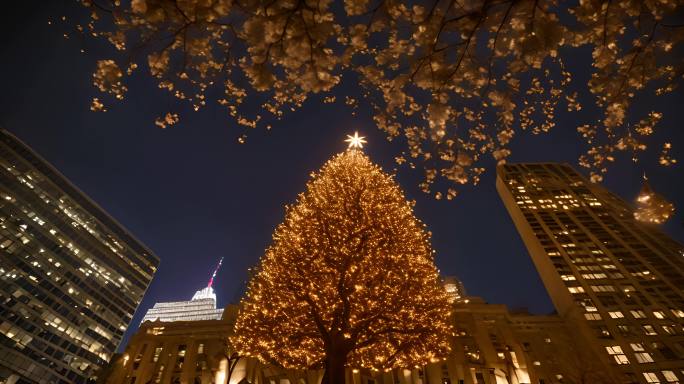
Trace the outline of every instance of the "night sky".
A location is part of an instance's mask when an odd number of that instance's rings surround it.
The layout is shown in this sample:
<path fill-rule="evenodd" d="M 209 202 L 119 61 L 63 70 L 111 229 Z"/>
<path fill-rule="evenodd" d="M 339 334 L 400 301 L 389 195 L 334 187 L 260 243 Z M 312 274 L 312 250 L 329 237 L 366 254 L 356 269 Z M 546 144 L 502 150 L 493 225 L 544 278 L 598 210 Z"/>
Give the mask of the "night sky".
<path fill-rule="evenodd" d="M 96 60 L 110 56 L 112 50 L 73 34 L 69 40 L 61 36 L 68 29 L 59 22 L 47 23 L 64 15 L 70 18 L 81 11 L 73 0 L 45 2 L 25 2 L 16 9 L 3 8 L 0 45 L 0 124 L 31 146 L 159 256 L 162 263 L 126 335 L 135 331 L 142 315 L 154 302 L 189 300 L 195 291 L 205 286 L 220 256 L 226 258 L 214 284 L 220 306 L 237 302 L 243 292 L 248 267 L 255 265 L 270 242 L 273 229 L 284 218 L 284 205 L 293 203 L 297 194 L 303 191 L 311 171 L 318 170 L 328 158 L 345 149 L 344 137 L 357 130 L 369 140 L 365 152 L 389 173 L 396 167 L 393 159 L 402 149 L 402 141 L 389 143 L 373 125 L 369 109 L 362 106 L 354 117 L 344 104 L 321 104 L 319 98 L 310 99 L 303 108 L 273 125 L 273 130 L 258 129 L 250 132 L 245 145 L 238 144 L 237 138 L 244 130 L 226 117 L 225 109 L 212 105 L 197 113 L 181 108 L 181 123 L 166 129 L 157 128 L 152 121 L 175 104 L 144 75 L 132 79 L 125 102 L 111 105 L 106 113 L 90 112 L 90 99 L 97 94 L 90 81 Z M 409 199 L 416 199 L 416 214 L 433 231 L 433 246 L 437 251 L 436 262 L 443 274 L 459 276 L 469 294 L 514 308 L 526 307 L 533 313 L 550 313 L 553 309 L 524 246 L 496 192 L 493 167 L 483 176 L 480 186 L 461 188 L 461 195 L 453 201 L 437 201 L 417 190 L 421 172 L 401 167 L 397 178 Z M 657 166 L 658 144 L 653 146 L 636 165 L 624 154 L 611 168 L 604 185 L 631 202 L 640 189 L 642 172 L 647 171 L 652 187 L 676 204 L 679 212 L 663 228 L 678 241 L 684 242 L 684 183 L 680 164 L 667 169 Z M 557 126 L 552 134 L 540 136 L 521 134 L 514 139 L 510 161 L 549 161 L 574 163 L 584 149 L 574 130 L 581 119 L 592 119 L 591 107 L 579 114 L 558 113 Z M 681 89 L 663 99 L 643 98 L 636 103 L 641 114 L 656 106 L 666 115 L 653 138 L 656 144 L 667 138 L 674 143 L 673 156 L 684 162 L 684 93 Z M 574 55 L 569 68 L 584 66 L 575 76 L 574 87 L 584 93 L 591 53 L 587 50 Z M 354 89 L 347 84 L 338 90 L 339 96 Z"/>

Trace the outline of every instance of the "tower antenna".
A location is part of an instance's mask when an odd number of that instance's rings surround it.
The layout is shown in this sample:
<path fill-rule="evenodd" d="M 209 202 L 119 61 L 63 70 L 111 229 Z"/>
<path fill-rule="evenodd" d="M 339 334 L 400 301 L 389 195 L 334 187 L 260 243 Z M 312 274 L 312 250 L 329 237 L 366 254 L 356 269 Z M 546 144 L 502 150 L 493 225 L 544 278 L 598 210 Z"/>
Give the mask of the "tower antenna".
<path fill-rule="evenodd" d="M 211 277 L 207 286 L 211 288 L 213 284 L 213 281 L 218 271 L 222 264 L 223 258 L 222 256 Z"/>

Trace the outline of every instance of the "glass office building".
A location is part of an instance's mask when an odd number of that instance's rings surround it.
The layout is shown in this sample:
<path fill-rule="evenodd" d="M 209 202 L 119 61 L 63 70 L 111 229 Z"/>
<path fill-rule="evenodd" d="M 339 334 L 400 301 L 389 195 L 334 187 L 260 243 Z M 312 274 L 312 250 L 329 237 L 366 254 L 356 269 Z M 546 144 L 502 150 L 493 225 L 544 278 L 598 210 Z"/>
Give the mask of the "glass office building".
<path fill-rule="evenodd" d="M 684 382 L 684 246 L 664 234 L 657 226 L 637 221 L 631 206 L 598 184 L 592 183 L 568 165 L 548 163 L 544 164 L 508 164 L 499 167 L 497 173 L 497 189 L 523 240 L 558 312 L 586 342 L 583 353 L 595 355 L 613 375 L 615 383 L 667 383 Z"/>
<path fill-rule="evenodd" d="M 0 383 L 83 383 L 112 357 L 158 266 L 159 259 L 139 241 L 42 158 L 9 132 L 0 129 Z"/>

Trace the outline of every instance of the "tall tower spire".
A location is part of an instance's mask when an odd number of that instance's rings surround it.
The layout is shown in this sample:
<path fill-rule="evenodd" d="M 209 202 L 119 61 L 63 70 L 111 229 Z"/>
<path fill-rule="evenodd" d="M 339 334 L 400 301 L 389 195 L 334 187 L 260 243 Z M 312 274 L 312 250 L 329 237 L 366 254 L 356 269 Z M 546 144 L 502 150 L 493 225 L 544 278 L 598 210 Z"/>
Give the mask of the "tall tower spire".
<path fill-rule="evenodd" d="M 213 284 L 213 281 L 218 271 L 221 266 L 223 259 L 223 257 L 221 257 L 221 258 L 210 279 L 208 283 L 208 287 L 211 288 Z"/>

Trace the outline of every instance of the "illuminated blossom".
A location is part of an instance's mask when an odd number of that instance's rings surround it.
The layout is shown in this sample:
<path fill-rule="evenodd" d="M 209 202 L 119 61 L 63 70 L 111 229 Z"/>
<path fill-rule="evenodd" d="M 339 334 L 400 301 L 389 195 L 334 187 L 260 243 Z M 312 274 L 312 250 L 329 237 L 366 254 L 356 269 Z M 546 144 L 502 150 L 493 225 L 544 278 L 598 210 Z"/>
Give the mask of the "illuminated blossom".
<path fill-rule="evenodd" d="M 676 54 L 684 44 L 684 25 L 676 22 L 684 10 L 683 1 L 667 0 L 645 2 L 586 0 L 572 3 L 553 0 L 469 0 L 465 1 L 437 0 L 417 4 L 383 0 L 346 0 L 335 5 L 331 0 L 274 1 L 222 0 L 144 0 L 101 2 L 83 0 L 93 19 L 78 31 L 107 39 L 134 65 L 145 64 L 161 88 L 198 111 L 211 100 L 220 103 L 244 130 L 271 123 L 298 108 L 313 94 L 324 93 L 323 100 L 332 101 L 330 91 L 345 77 L 358 79 L 359 89 L 350 108 L 356 108 L 361 95 L 373 110 L 373 121 L 388 137 L 405 139 L 407 166 L 436 170 L 434 179 L 423 181 L 424 191 L 442 197 L 457 184 L 476 184 L 484 170 L 483 162 L 493 157 L 500 165 L 510 156 L 509 143 L 523 131 L 540 135 L 556 127 L 556 108 L 576 113 L 592 102 L 598 112 L 588 121 L 578 122 L 578 133 L 588 149 L 578 162 L 591 171 L 591 180 L 601 180 L 609 165 L 621 151 L 637 159 L 662 116 L 658 111 L 630 118 L 635 97 L 655 89 L 655 95 L 667 94 L 683 81 L 684 63 Z M 125 76 L 113 60 L 99 60 L 94 76 L 95 87 L 119 100 L 126 93 Z M 591 76 L 581 93 L 568 89 L 573 77 L 561 57 L 578 53 L 582 47 L 591 51 Z M 471 160 L 467 165 L 456 161 L 464 156 Z M 255 112 L 251 98 L 263 107 Z M 660 157 L 659 163 L 669 165 L 668 157 Z M 215 87 L 223 87 L 223 92 L 208 92 Z"/>

